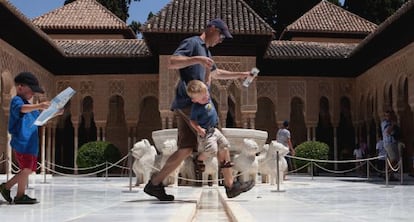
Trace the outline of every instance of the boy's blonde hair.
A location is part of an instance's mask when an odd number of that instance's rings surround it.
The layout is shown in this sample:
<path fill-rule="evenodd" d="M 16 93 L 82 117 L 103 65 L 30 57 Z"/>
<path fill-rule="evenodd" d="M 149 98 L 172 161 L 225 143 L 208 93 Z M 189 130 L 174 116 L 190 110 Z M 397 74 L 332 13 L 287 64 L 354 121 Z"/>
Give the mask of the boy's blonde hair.
<path fill-rule="evenodd" d="M 207 93 L 208 90 L 206 84 L 203 82 L 199 80 L 191 80 L 187 85 L 187 95 L 191 98 L 193 98 L 197 96 L 198 95 L 202 94 Z"/>
<path fill-rule="evenodd" d="M 196 97 L 198 95 L 203 94 L 208 92 L 207 85 L 206 87 L 205 83 L 199 80 L 191 80 L 187 85 L 187 86 L 186 90 L 189 97 L 192 98 Z"/>

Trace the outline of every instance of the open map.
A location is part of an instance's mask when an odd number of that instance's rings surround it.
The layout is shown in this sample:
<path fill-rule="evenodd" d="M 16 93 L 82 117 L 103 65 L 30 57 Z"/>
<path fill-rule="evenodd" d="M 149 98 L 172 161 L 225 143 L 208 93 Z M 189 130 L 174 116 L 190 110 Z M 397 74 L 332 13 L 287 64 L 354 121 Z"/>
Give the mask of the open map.
<path fill-rule="evenodd" d="M 34 125 L 41 126 L 45 124 L 48 120 L 55 116 L 57 112 L 62 109 L 65 105 L 76 92 L 70 87 L 68 87 L 57 95 L 56 97 L 51 100 L 51 103 L 48 109 L 43 110 L 39 116 L 34 123 Z"/>

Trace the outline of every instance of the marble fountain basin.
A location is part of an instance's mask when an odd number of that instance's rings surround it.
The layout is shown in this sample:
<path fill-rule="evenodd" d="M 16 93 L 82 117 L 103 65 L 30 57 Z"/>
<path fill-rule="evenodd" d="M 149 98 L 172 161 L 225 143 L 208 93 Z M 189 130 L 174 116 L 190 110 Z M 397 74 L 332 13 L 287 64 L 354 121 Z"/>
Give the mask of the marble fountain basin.
<path fill-rule="evenodd" d="M 241 148 L 245 146 L 243 140 L 243 139 L 247 138 L 255 140 L 259 147 L 259 150 L 261 150 L 267 139 L 268 133 L 265 131 L 253 129 L 235 128 L 222 128 L 222 132 L 226 137 L 229 141 L 231 146 L 230 150 L 232 153 L 236 153 L 240 152 Z M 168 139 L 177 139 L 177 128 L 171 129 L 166 129 L 154 131 L 152 133 L 152 137 L 155 144 L 154 144 L 156 148 L 159 152 L 163 145 L 164 141 Z"/>

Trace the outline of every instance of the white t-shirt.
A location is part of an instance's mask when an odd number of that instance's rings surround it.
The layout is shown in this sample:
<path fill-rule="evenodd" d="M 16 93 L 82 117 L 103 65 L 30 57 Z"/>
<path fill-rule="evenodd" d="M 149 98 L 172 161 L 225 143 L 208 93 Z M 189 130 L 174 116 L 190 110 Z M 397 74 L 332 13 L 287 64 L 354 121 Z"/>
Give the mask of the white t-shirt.
<path fill-rule="evenodd" d="M 288 145 L 288 141 L 291 137 L 290 135 L 290 131 L 288 129 L 282 128 L 278 130 L 276 137 L 276 141 L 282 144 L 287 147 L 289 147 Z"/>
<path fill-rule="evenodd" d="M 357 159 L 362 159 L 363 158 L 363 154 L 364 154 L 362 150 L 363 149 L 358 148 L 356 150 L 355 148 L 353 154 L 356 158 Z"/>

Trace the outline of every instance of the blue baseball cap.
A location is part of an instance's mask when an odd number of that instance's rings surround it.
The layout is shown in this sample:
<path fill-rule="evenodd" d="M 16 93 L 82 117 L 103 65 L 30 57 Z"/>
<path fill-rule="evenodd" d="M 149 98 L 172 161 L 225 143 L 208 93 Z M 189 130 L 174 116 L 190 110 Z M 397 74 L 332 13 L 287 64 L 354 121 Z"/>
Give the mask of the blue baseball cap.
<path fill-rule="evenodd" d="M 14 82 L 17 83 L 24 84 L 28 86 L 34 92 L 40 93 L 44 93 L 44 91 L 40 86 L 37 78 L 36 77 L 36 76 L 29 72 L 21 72 L 15 77 Z"/>
<path fill-rule="evenodd" d="M 213 26 L 219 29 L 220 29 L 221 33 L 227 38 L 233 38 L 233 37 L 230 32 L 228 28 L 228 27 L 224 21 L 218 18 L 212 20 L 208 23 L 207 27 Z"/>

